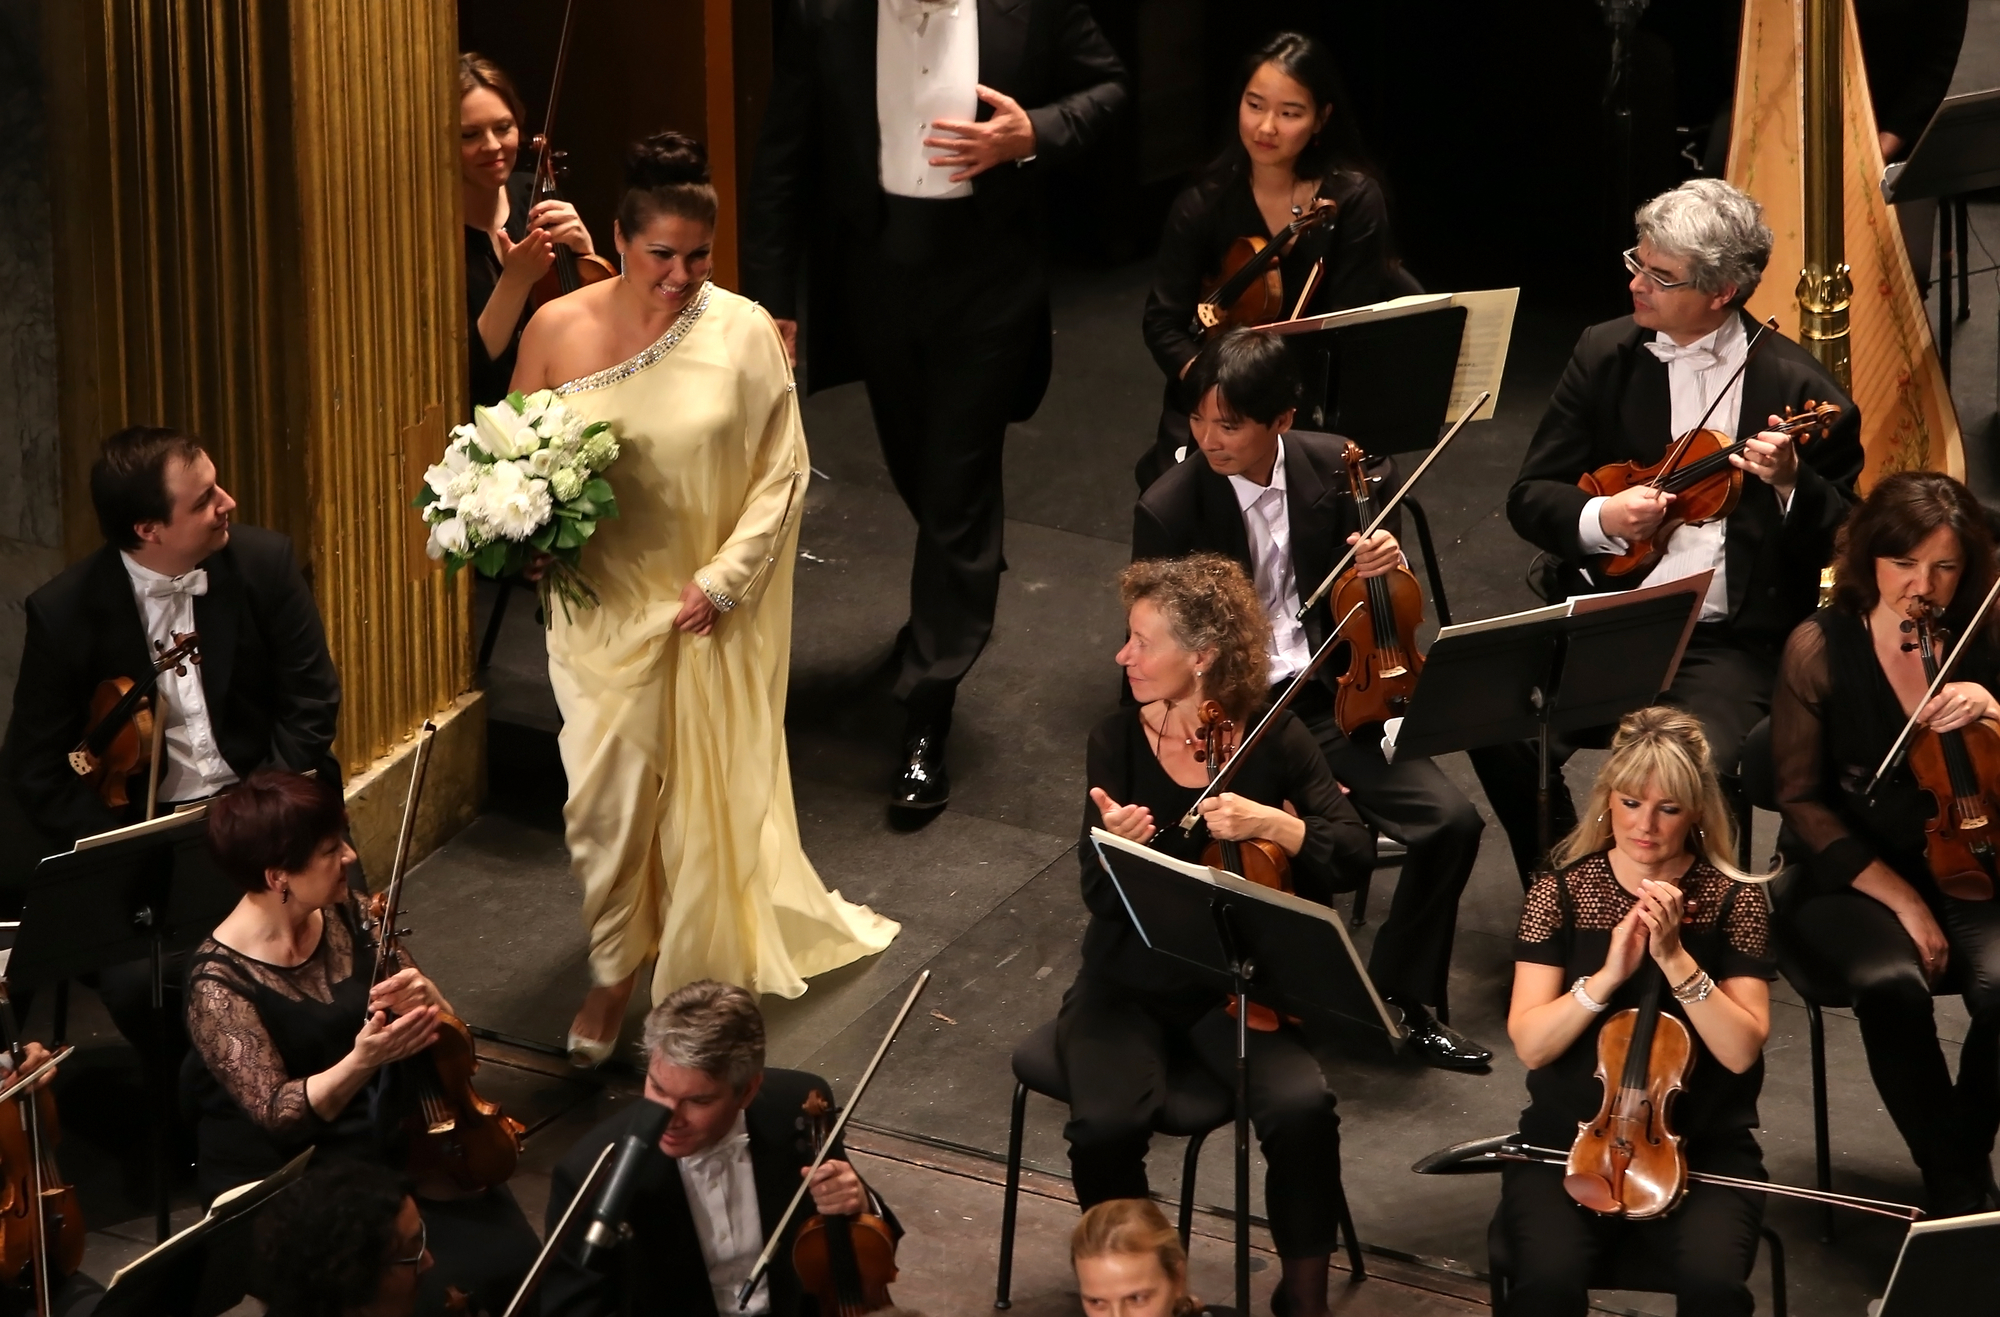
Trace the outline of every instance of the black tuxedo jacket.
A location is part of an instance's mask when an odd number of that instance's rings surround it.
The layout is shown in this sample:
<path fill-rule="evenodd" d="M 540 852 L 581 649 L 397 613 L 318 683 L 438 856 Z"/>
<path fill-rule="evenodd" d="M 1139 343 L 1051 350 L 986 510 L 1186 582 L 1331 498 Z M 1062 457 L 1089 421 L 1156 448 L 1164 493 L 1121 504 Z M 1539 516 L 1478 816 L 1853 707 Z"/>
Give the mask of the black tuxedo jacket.
<path fill-rule="evenodd" d="M 1833 557 L 1835 535 L 1855 499 L 1855 484 L 1863 465 L 1858 409 L 1805 350 L 1782 336 L 1770 335 L 1745 370 L 1738 432 L 1745 437 L 1764 428 L 1767 417 L 1811 400 L 1836 402 L 1844 411 L 1829 432 L 1801 446 L 1798 483 L 1789 513 L 1781 514 L 1775 492 L 1761 480 L 1746 476 L 1738 508 L 1727 519 L 1725 569 L 1731 631 L 1744 640 L 1775 647 L 1816 607 L 1820 571 Z M 1591 326 L 1581 337 L 1530 445 L 1508 500 L 1509 521 L 1523 538 L 1563 560 L 1565 592 L 1631 587 L 1637 580 L 1586 582 L 1572 569 L 1587 566 L 1579 543 L 1578 520 L 1590 496 L 1577 486 L 1578 477 L 1609 463 L 1635 460 L 1645 465 L 1661 458 L 1673 440 L 1667 367 L 1642 346 L 1655 337 L 1628 316 Z M 1755 322 L 1744 316 L 1745 332 L 1754 332 Z"/>
<path fill-rule="evenodd" d="M 1228 476 L 1217 475 L 1198 451 L 1161 475 L 1143 494 L 1134 509 L 1132 560 L 1181 557 L 1194 552 L 1216 552 L 1235 559 L 1254 580 L 1254 569 L 1242 510 Z M 1349 491 L 1343 454 L 1348 441 L 1340 435 L 1294 430 L 1283 435 L 1287 509 L 1294 574 L 1301 600 L 1315 590 L 1346 549 L 1346 538 L 1362 528 L 1356 505 Z M 1329 602 L 1323 598 L 1305 618 L 1307 637 L 1316 650 L 1334 625 Z M 1370 459 L 1366 467 L 1376 484 L 1377 499 L 1393 496 L 1399 480 L 1392 459 Z M 1318 677 L 1332 687 L 1339 674 L 1331 664 L 1321 667 Z"/>
<path fill-rule="evenodd" d="M 647 1160 L 627 1219 L 633 1234 L 604 1273 L 583 1269 L 577 1262 L 583 1231 L 577 1227 L 552 1262 L 541 1291 L 543 1317 L 612 1317 L 624 1314 L 718 1317 L 700 1244 L 674 1159 L 654 1150 Z M 759 1092 L 745 1113 L 760 1212 L 766 1241 L 799 1186 L 800 1172 L 813 1158 L 798 1125 L 802 1105 L 812 1091 L 832 1100 L 824 1080 L 804 1072 L 769 1068 Z M 546 1229 L 553 1230 L 603 1148 L 622 1140 L 646 1112 L 637 1100 L 579 1141 L 552 1171 Z M 790 1236 L 810 1213 L 809 1200 L 794 1220 L 768 1274 L 772 1317 L 813 1317 L 816 1304 L 802 1292 L 790 1262 Z M 878 1198 L 878 1213 L 900 1238 L 901 1228 Z M 837 1143 L 831 1158 L 845 1161 L 845 1149 Z"/>
<path fill-rule="evenodd" d="M 790 0 L 744 211 L 743 291 L 779 318 L 797 319 L 801 265 L 811 280 L 806 364 L 809 389 L 816 391 L 861 377 L 853 320 L 869 313 L 840 292 L 840 272 L 867 249 L 882 225 L 885 195 L 879 183 L 880 136 L 876 105 L 876 0 Z M 1102 139 L 1125 100 L 1124 70 L 1082 0 L 981 0 L 977 8 L 980 83 L 1015 98 L 1028 112 L 1038 144 L 1033 162 L 1001 165 L 973 179 L 974 198 L 989 232 L 1038 229 L 1043 168 L 1073 160 Z M 1031 392 L 1039 400 L 1047 363 Z M 991 107 L 981 101 L 977 118 L 990 119 Z"/>
<path fill-rule="evenodd" d="M 320 616 L 285 535 L 237 524 L 227 545 L 204 562 L 209 591 L 193 601 L 202 658 L 198 668 L 219 750 L 239 776 L 270 765 L 339 775 L 328 752 L 335 735 L 341 696 L 340 680 L 328 651 Z M 70 769 L 66 756 L 83 738 L 90 698 L 101 681 L 120 676 L 136 677 L 148 668 L 150 651 L 137 601 L 119 552 L 107 545 L 68 568 L 28 597 L 26 640 L 0 767 L 30 819 L 58 845 L 132 821 L 115 815 Z M 134 805 L 143 810 L 143 790 Z"/>

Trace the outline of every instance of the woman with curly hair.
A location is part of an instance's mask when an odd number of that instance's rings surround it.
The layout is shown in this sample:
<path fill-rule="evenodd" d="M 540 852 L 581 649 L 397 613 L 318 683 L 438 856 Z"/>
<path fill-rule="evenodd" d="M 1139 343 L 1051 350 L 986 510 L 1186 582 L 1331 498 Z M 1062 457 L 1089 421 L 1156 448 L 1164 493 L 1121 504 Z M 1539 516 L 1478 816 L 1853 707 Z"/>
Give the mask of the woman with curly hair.
<path fill-rule="evenodd" d="M 1188 1292 L 1188 1259 L 1180 1238 L 1156 1204 L 1148 1199 L 1114 1199 L 1099 1204 L 1085 1213 L 1071 1234 L 1072 1264 L 1085 1317 L 1220 1317 Z"/>
<path fill-rule="evenodd" d="M 1681 1019 L 1692 1037 L 1695 1062 L 1672 1112 L 1691 1169 L 1751 1179 L 1767 1178 L 1754 1135 L 1770 1016 L 1768 982 L 1775 977 L 1764 892 L 1744 883 L 1762 881 L 1734 868 L 1735 828 L 1698 719 L 1683 710 L 1653 705 L 1625 717 L 1594 784 L 1584 818 L 1552 855 L 1559 871 L 1539 877 L 1528 893 L 1517 936 L 1509 1034 L 1528 1073 L 1529 1105 L 1521 1115 L 1521 1137 L 1534 1146 L 1567 1148 L 1604 1096 L 1596 1072 L 1599 1029 L 1619 1011 L 1635 1006 L 1657 972 L 1661 1013 Z M 1680 1313 L 1745 1314 L 1754 1309 L 1747 1285 L 1763 1211 L 1760 1194 L 1697 1183 L 1669 1214 L 1646 1222 L 1596 1215 L 1568 1197 L 1561 1166 L 1518 1163 L 1504 1168 L 1500 1219 L 1516 1260 L 1508 1312 L 1582 1317 L 1588 1305 L 1588 1282 L 1599 1256 L 1630 1243 L 1673 1265 Z"/>
<path fill-rule="evenodd" d="M 1320 902 L 1352 886 L 1371 858 L 1371 835 L 1341 794 L 1311 733 L 1287 711 L 1244 761 L 1229 790 L 1204 801 L 1191 836 L 1173 826 L 1209 782 L 1208 769 L 1195 755 L 1201 743 L 1198 711 L 1210 699 L 1242 728 L 1252 723 L 1267 693 L 1268 623 L 1254 588 L 1235 561 L 1213 553 L 1133 563 L 1119 577 L 1129 636 L 1117 656 L 1137 701 L 1100 722 L 1090 736 L 1081 854 L 1083 898 L 1093 914 L 1083 942 L 1083 964 L 1058 1017 L 1058 1046 L 1070 1081 L 1072 1113 L 1065 1130 L 1079 1205 L 1149 1195 L 1144 1159 L 1171 1056 L 1187 1051 L 1226 1082 L 1234 1082 L 1234 1026 L 1212 984 L 1144 944 L 1090 841 L 1095 827 L 1177 858 L 1197 861 L 1209 841 L 1271 840 L 1287 853 L 1297 894 Z M 1249 1108 L 1269 1165 L 1266 1199 L 1292 1317 L 1314 1317 L 1325 1311 L 1328 1268 L 1341 1214 L 1335 1098 L 1294 1025 L 1251 1034 Z"/>
<path fill-rule="evenodd" d="M 409 1317 L 417 1311 L 418 1281 L 432 1266 L 425 1223 L 407 1185 L 386 1167 L 336 1158 L 315 1167 L 261 1210 L 255 1234 L 260 1297 L 266 1302 L 268 1317 Z"/>

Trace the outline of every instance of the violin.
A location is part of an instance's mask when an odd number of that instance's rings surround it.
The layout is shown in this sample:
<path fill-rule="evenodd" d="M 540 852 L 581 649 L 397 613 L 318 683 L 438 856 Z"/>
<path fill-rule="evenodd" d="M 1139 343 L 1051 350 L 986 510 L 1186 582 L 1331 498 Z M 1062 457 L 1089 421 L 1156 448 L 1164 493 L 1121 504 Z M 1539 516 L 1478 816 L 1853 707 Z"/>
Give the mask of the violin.
<path fill-rule="evenodd" d="M 1658 462 L 1644 466 L 1634 461 L 1608 464 L 1582 476 L 1577 483 L 1588 494 L 1609 496 L 1643 484 L 1675 495 L 1659 526 L 1649 538 L 1634 540 L 1625 553 L 1596 556 L 1592 567 L 1616 578 L 1649 569 L 1658 562 L 1673 531 L 1684 525 L 1699 525 L 1728 516 L 1738 506 L 1745 474 L 1728 460 L 1737 442 L 1721 431 L 1697 426 L 1681 437 Z M 1768 428 L 1771 432 L 1797 436 L 1801 446 L 1831 426 L 1843 410 L 1837 404 L 1808 402 L 1796 415 L 1787 407 L 1785 420 Z"/>
<path fill-rule="evenodd" d="M 90 700 L 84 737 L 67 756 L 69 765 L 111 810 L 123 810 L 129 805 L 128 780 L 134 773 L 151 768 L 155 725 L 152 696 L 160 674 L 169 669 L 185 676 L 187 663 L 201 663 L 197 632 L 175 633 L 171 647 L 164 641 L 153 642 L 156 653 L 148 670 L 138 679 L 121 676 L 100 681 Z"/>
<path fill-rule="evenodd" d="M 802 1223 L 794 1239 L 791 1262 L 804 1290 L 814 1296 L 821 1317 L 856 1317 L 894 1306 L 887 1287 L 897 1278 L 895 1235 L 881 1218 L 865 1212 L 850 1216 L 817 1214 Z M 807 1153 L 831 1144 L 830 1128 L 835 1109 L 817 1090 L 806 1097 L 799 1123 Z"/>
<path fill-rule="evenodd" d="M 1294 221 L 1269 240 L 1254 236 L 1238 237 L 1225 254 L 1217 277 L 1204 282 L 1202 294 L 1188 332 L 1195 337 L 1213 338 L 1231 326 L 1256 326 L 1288 319 L 1277 260 L 1294 239 L 1335 221 L 1338 203 L 1330 199 L 1315 198 Z M 1312 292 L 1310 285 L 1299 301 L 1301 308 Z"/>
<path fill-rule="evenodd" d="M 553 148 L 552 128 L 571 34 L 575 0 L 567 3 L 542 132 L 532 141 L 537 154 L 531 193 L 531 208 L 536 203 L 563 199 L 558 186 L 558 174 L 567 172 L 566 152 Z M 616 277 L 618 272 L 607 259 L 594 253 L 579 253 L 562 242 L 553 244 L 553 263 L 532 288 L 531 301 L 537 306 L 603 280 Z"/>
<path fill-rule="evenodd" d="M 1203 851 L 1202 863 L 1265 887 L 1288 893 L 1294 892 L 1289 857 L 1278 843 L 1262 837 L 1239 841 L 1212 840 Z M 1212 785 L 1219 777 L 1237 749 L 1237 726 L 1224 712 L 1219 702 L 1208 700 L 1198 709 L 1201 743 L 1194 757 L 1207 767 Z M 1275 1032 L 1279 1026 L 1278 1014 L 1269 1007 L 1252 1002 L 1250 1008 L 1248 1027 L 1259 1032 Z M 1233 1019 L 1236 1014 L 1236 1001 L 1232 997 L 1227 1010 Z"/>
<path fill-rule="evenodd" d="M 1649 958 L 1641 971 L 1648 976 L 1639 1006 L 1613 1014 L 1599 1030 L 1597 1076 L 1604 1089 L 1599 1113 L 1582 1123 L 1568 1158 L 1564 1186 L 1572 1200 L 1600 1214 L 1644 1220 L 1670 1213 L 1686 1192 L 1689 1175 L 1684 1145 L 1670 1124 L 1671 1106 L 1692 1071 L 1695 1059 L 1692 1036 L 1685 1022 L 1658 1009 L 1663 975 Z"/>
<path fill-rule="evenodd" d="M 471 1080 L 479 1065 L 469 1029 L 459 1017 L 440 1011 L 438 1037 L 427 1050 L 399 1064 L 415 1088 L 416 1102 L 404 1121 L 407 1144 L 406 1172 L 420 1184 L 445 1182 L 466 1193 L 482 1192 L 509 1179 L 518 1164 L 525 1127 L 478 1094 Z M 409 964 L 401 943 L 410 931 L 399 927 L 407 855 L 436 724 L 425 720 L 415 758 L 389 884 L 369 902 L 370 925 L 376 935 L 377 960 L 374 979 L 377 984 Z"/>
<path fill-rule="evenodd" d="M 7 1101 L 0 1101 L 0 1282 L 32 1289 L 37 1317 L 52 1317 L 54 1292 L 62 1282 L 81 1268 L 86 1244 L 85 1225 L 74 1188 L 63 1180 L 54 1154 L 60 1135 L 54 1091 L 47 1083 L 28 1088 L 25 1076 L 10 1087 Z M 4 982 L 0 982 L 0 1029 L 19 1076 L 25 1065 L 25 1050 L 19 1040 Z M 53 1060 L 38 1068 L 38 1074 L 54 1066 Z"/>
<path fill-rule="evenodd" d="M 1342 620 L 1338 635 L 1349 643 L 1349 668 L 1338 677 L 1334 716 L 1342 731 L 1352 737 L 1360 726 L 1382 723 L 1405 712 L 1425 661 L 1416 644 L 1416 629 L 1423 619 L 1422 591 L 1408 567 L 1399 564 L 1384 576 L 1362 579 L 1356 568 L 1349 568 L 1335 585 L 1332 609 Z M 1343 452 L 1349 484 L 1363 526 L 1373 521 L 1375 514 L 1369 480 L 1362 465 L 1367 454 L 1350 440 Z"/>
<path fill-rule="evenodd" d="M 2000 853 L 1996 853 L 1996 840 L 2000 840 L 2000 821 L 1985 785 L 2000 780 L 2000 732 L 1983 720 L 1943 733 L 1921 726 L 1913 733 L 1908 753 L 1909 766 L 1920 786 L 1932 796 L 1937 809 L 1926 825 L 1925 861 L 1941 891 L 1960 900 L 1991 900 L 2000 877 Z M 1901 648 L 1920 653 L 1927 681 L 1936 683 L 1939 673 L 1937 642 L 1945 633 L 1933 608 L 1917 599 L 1901 629 L 1916 636 Z"/>

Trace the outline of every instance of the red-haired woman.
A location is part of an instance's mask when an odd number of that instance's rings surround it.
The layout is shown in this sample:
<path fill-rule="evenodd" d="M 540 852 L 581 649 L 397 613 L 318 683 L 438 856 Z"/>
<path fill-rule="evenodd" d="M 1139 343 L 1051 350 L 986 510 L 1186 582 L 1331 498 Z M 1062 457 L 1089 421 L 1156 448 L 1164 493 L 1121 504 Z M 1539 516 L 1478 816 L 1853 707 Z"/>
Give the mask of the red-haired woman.
<path fill-rule="evenodd" d="M 188 969 L 186 1025 L 203 1070 L 189 1062 L 183 1077 L 199 1112 L 197 1179 L 204 1202 L 232 1186 L 266 1177 L 303 1149 L 382 1162 L 395 1161 L 394 1117 L 378 1122 L 364 1094 L 382 1067 L 420 1054 L 436 1037 L 440 1012 L 450 1008 L 436 986 L 414 966 L 374 983 L 375 955 L 359 902 L 347 884 L 346 814 L 339 791 L 328 782 L 284 771 L 260 770 L 209 804 L 208 844 L 219 870 L 244 890 L 237 905 L 195 952 Z M 418 1186 L 439 1266 L 425 1277 L 425 1292 L 441 1304 L 445 1286 L 454 1285 L 495 1310 L 504 1305 L 537 1246 L 531 1229 L 505 1186 L 471 1197 L 453 1197 L 436 1186 Z"/>

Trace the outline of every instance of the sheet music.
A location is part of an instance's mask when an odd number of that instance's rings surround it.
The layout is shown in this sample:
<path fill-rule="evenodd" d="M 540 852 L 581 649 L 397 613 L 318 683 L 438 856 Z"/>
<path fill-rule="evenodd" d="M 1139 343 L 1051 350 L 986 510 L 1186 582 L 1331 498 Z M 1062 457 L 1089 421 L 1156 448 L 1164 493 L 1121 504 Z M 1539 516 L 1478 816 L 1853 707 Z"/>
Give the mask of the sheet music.
<path fill-rule="evenodd" d="M 1317 316 L 1263 326 L 1273 333 L 1287 335 L 1350 327 L 1452 307 L 1464 308 L 1467 315 L 1451 391 L 1442 422 L 1453 421 L 1483 389 L 1492 395 L 1472 419 L 1489 420 L 1495 413 L 1519 296 L 1518 287 L 1453 293 L 1414 294 Z"/>

